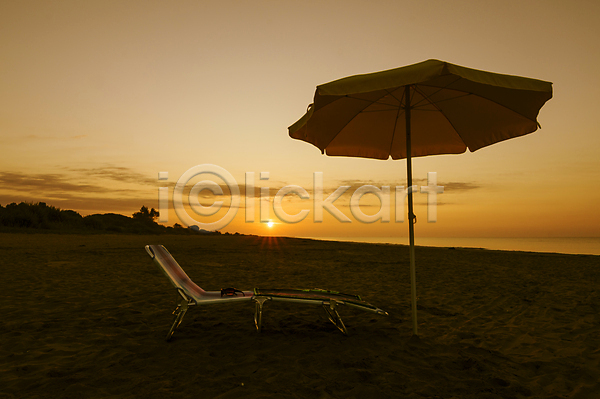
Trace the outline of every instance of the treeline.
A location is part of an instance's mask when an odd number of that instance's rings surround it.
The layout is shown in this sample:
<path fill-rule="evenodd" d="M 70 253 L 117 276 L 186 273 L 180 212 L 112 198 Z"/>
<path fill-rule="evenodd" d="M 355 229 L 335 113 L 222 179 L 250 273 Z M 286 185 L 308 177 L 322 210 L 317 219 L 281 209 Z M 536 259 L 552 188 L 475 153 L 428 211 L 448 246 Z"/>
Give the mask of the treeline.
<path fill-rule="evenodd" d="M 39 231 L 74 233 L 114 233 L 137 234 L 220 234 L 220 232 L 210 232 L 203 230 L 194 230 L 183 227 L 177 224 L 173 227 L 169 227 L 158 224 L 154 221 L 158 216 L 158 212 L 153 209 L 150 210 L 144 206 L 130 217 L 113 213 L 88 215 L 84 217 L 72 210 L 62 210 L 53 206 L 50 206 L 43 202 L 35 203 L 28 203 L 22 202 L 18 204 L 12 203 L 5 206 L 0 205 L 0 231 L 16 232 Z"/>

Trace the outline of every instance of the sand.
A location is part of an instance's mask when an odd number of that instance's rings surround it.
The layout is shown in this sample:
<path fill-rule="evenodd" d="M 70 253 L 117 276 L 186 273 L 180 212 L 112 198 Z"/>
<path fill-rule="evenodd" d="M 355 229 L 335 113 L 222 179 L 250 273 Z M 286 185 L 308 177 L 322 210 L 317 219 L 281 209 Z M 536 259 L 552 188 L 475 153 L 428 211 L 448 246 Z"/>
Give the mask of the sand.
<path fill-rule="evenodd" d="M 600 256 L 589 256 L 420 247 L 416 249 L 419 308 L 419 337 L 412 337 L 408 251 L 405 246 L 326 242 L 309 240 L 236 236 L 165 236 L 0 234 L 1 275 L 0 282 L 0 398 L 341 398 L 600 398 Z M 391 314 L 385 317 L 349 308 L 340 310 L 350 334 L 345 338 L 317 307 L 277 303 L 266 303 L 262 334 L 254 331 L 252 303 L 191 308 L 171 343 L 165 340 L 176 298 L 175 291 L 144 251 L 144 244 L 164 244 L 196 283 L 206 289 L 235 288 L 322 288 L 357 294 Z"/>

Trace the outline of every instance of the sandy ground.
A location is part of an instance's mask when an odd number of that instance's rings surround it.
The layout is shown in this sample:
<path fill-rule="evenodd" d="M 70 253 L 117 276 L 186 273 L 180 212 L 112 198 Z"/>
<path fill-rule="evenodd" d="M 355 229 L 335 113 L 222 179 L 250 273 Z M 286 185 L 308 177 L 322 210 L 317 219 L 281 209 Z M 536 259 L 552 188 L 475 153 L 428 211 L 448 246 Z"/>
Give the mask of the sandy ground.
<path fill-rule="evenodd" d="M 0 398 L 93 398 L 97 397 L 184 398 L 561 398 L 600 398 L 600 257 L 466 249 L 416 248 L 419 307 L 419 337 L 412 337 L 408 251 L 405 246 L 325 242 L 307 240 L 234 236 L 130 236 L 108 235 L 0 234 L 1 276 L 0 293 Z M 191 308 L 171 342 L 165 341 L 176 297 L 175 291 L 145 252 L 144 244 L 164 244 L 196 283 L 209 291 L 224 288 L 322 288 L 357 294 L 391 314 L 383 317 L 350 308 L 340 310 L 351 336 L 344 337 L 317 307 L 267 302 L 260 335 L 254 329 L 252 303 Z"/>

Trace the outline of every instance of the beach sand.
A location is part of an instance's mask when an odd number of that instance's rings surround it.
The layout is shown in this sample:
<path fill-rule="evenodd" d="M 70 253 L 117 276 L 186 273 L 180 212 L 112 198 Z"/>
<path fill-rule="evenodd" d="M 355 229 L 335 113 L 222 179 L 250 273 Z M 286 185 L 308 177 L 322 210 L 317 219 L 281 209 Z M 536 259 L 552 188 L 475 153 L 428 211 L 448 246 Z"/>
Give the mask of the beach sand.
<path fill-rule="evenodd" d="M 0 234 L 1 275 L 0 282 L 0 398 L 189 398 L 600 398 L 600 256 L 596 256 L 417 247 L 416 251 L 418 291 L 419 338 L 412 337 L 408 248 L 403 246 L 316 241 L 301 239 L 242 236 L 171 236 Z M 192 307 L 170 343 L 163 340 L 171 323 L 177 293 L 144 251 L 145 244 L 163 244 L 198 285 L 210 291 L 225 288 L 321 288 L 355 294 L 390 313 L 383 317 L 351 308 L 340 309 L 350 335 L 343 336 L 318 307 L 276 303 L 265 303 L 262 334 L 255 331 L 253 303 Z"/>

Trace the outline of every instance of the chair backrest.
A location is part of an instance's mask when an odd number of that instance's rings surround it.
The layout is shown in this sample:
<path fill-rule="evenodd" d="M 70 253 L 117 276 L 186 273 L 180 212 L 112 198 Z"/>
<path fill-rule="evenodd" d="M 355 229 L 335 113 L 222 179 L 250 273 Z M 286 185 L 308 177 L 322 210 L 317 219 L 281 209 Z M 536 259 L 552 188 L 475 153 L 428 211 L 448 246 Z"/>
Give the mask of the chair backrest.
<path fill-rule="evenodd" d="M 164 246 L 160 245 L 147 245 L 145 249 L 155 262 L 176 288 L 180 289 L 187 295 L 194 299 L 201 297 L 206 292 L 193 282 L 184 271 Z"/>

